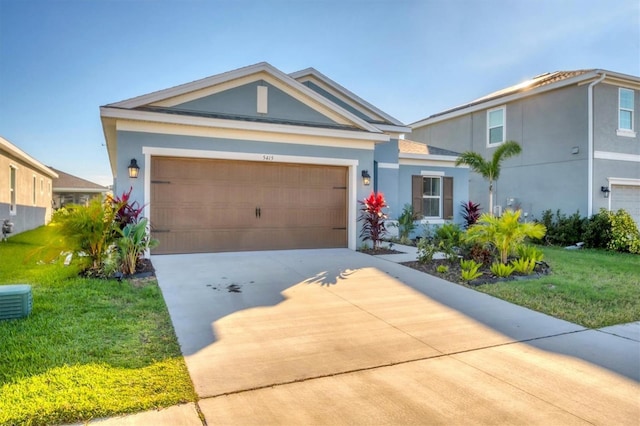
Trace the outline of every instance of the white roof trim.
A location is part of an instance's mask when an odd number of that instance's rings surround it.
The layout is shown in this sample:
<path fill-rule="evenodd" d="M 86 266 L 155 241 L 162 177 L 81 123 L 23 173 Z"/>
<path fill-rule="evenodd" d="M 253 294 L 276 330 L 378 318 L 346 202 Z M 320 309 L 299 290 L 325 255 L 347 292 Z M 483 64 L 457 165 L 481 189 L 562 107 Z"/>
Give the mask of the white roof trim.
<path fill-rule="evenodd" d="M 456 156 L 434 155 L 428 154 L 400 153 L 399 156 L 400 159 L 423 159 L 427 160 L 448 161 L 454 162 L 459 158 Z M 469 167 L 467 166 L 458 166 L 461 167 Z"/>
<path fill-rule="evenodd" d="M 58 174 L 46 166 L 17 147 L 7 140 L 0 136 L 0 150 L 5 151 L 9 153 L 19 159 L 32 166 L 52 178 L 58 178 Z"/>
<path fill-rule="evenodd" d="M 409 133 L 410 133 L 412 129 L 410 127 L 406 126 L 400 126 L 381 124 L 374 124 L 377 128 L 384 132 L 391 132 L 400 134 Z"/>
<path fill-rule="evenodd" d="M 640 82 L 640 78 L 623 74 L 613 73 L 603 70 L 593 70 L 593 71 L 553 83 L 538 87 L 532 90 L 499 97 L 495 98 L 466 107 L 455 107 L 451 112 L 429 118 L 430 117 L 414 122 L 409 125 L 413 130 L 428 125 L 433 124 L 474 112 L 487 109 L 523 98 L 536 95 L 567 86 L 580 83 L 585 83 L 597 77 L 604 72 L 612 83 L 614 79 L 618 85 L 620 80 L 631 80 L 631 82 Z"/>
<path fill-rule="evenodd" d="M 63 192 L 68 193 L 105 193 L 110 190 L 107 188 L 102 189 L 96 188 L 92 188 L 70 187 L 57 187 L 53 186 L 52 191 L 55 193 L 59 193 Z"/>
<path fill-rule="evenodd" d="M 201 90 L 208 87 L 262 72 L 269 74 L 286 84 L 290 88 L 295 90 L 310 98 L 314 101 L 344 117 L 351 122 L 367 131 L 378 133 L 380 130 L 373 125 L 330 101 L 266 62 L 262 62 L 257 64 L 241 68 L 188 83 L 133 98 L 127 100 L 106 105 L 108 107 L 116 107 L 130 109 L 154 103 L 191 92 Z"/>
<path fill-rule="evenodd" d="M 372 112 L 398 126 L 404 126 L 404 124 L 395 118 L 387 114 L 339 84 L 310 66 L 309 68 L 288 74 L 293 78 L 297 80 L 297 79 L 305 76 L 310 75 L 321 81 L 343 95 L 351 99 Z"/>

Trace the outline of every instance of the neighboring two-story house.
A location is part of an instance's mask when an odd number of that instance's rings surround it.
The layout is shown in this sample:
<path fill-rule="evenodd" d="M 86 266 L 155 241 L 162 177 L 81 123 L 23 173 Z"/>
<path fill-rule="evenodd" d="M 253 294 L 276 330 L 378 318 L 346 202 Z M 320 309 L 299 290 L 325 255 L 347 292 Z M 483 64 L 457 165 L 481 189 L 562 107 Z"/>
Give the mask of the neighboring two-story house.
<path fill-rule="evenodd" d="M 13 224 L 13 233 L 17 233 L 35 228 L 50 222 L 52 211 L 52 179 L 59 177 L 55 172 L 4 138 L 0 137 L 0 189 L 0 224 L 7 219 Z"/>
<path fill-rule="evenodd" d="M 584 216 L 590 216 L 602 208 L 612 210 L 625 209 L 640 223 L 640 93 L 640 77 L 598 69 L 546 73 L 520 84 L 493 93 L 464 105 L 435 114 L 411 124 L 412 132 L 409 139 L 459 152 L 474 151 L 489 159 L 495 148 L 505 141 L 514 140 L 522 146 L 522 153 L 504 162 L 500 178 L 495 187 L 497 209 L 510 207 L 521 208 L 530 217 L 540 217 L 541 212 L 548 209 L 571 214 L 577 211 Z M 470 199 L 486 208 L 488 201 L 488 184 L 478 174 L 470 173 Z"/>

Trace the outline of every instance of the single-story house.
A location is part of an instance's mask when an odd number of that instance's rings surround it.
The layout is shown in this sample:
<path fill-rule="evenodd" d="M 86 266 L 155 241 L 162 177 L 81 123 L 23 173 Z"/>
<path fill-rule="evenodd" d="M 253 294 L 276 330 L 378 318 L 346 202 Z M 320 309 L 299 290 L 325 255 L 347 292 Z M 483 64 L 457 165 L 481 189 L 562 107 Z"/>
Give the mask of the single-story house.
<path fill-rule="evenodd" d="M 88 205 L 89 201 L 96 197 L 103 197 L 111 190 L 106 187 L 76 176 L 67 173 L 51 167 L 50 168 L 57 173 L 58 177 L 54 179 L 52 183 L 53 187 L 53 206 L 55 210 L 69 204 Z"/>
<path fill-rule="evenodd" d="M 52 179 L 57 178 L 57 174 L 52 170 L 4 138 L 0 136 L 0 189 L 0 224 L 8 219 L 13 225 L 13 233 L 18 233 L 44 225 L 50 221 L 52 212 Z"/>
<path fill-rule="evenodd" d="M 500 177 L 495 186 L 495 198 L 499 211 L 507 208 L 520 208 L 531 218 L 539 218 L 544 210 L 559 210 L 568 215 L 578 212 L 583 216 L 590 216 L 602 209 L 613 210 L 626 209 L 640 226 L 640 134 L 637 129 L 640 122 L 640 77 L 599 69 L 548 72 L 519 84 L 492 93 L 463 105 L 433 114 L 412 124 L 411 139 L 427 144 L 431 144 L 458 152 L 474 151 L 489 159 L 497 147 L 505 141 L 514 140 L 522 146 L 522 153 L 505 161 Z M 480 175 L 472 173 L 469 188 L 470 198 L 487 208 L 487 184 Z"/>
<path fill-rule="evenodd" d="M 398 217 L 405 203 L 415 203 L 424 219 L 434 223 L 457 218 L 456 207 L 468 198 L 468 169 L 454 167 L 455 156 L 450 152 L 401 140 L 410 128 L 312 68 L 287 74 L 265 62 L 100 107 L 100 112 L 116 193 L 133 188 L 132 198 L 145 206 L 145 216 L 150 219 L 152 236 L 161 242 L 155 254 L 278 249 L 347 247 L 355 250 L 360 245 L 359 202 L 373 190 L 383 191 L 389 204 L 391 218 Z"/>

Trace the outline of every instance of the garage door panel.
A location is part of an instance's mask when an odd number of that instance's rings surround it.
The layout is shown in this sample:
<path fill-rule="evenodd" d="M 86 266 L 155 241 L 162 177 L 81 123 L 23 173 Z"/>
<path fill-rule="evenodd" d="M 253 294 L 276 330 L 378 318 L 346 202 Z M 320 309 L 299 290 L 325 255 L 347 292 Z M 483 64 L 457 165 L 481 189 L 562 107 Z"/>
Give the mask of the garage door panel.
<path fill-rule="evenodd" d="M 152 157 L 151 213 L 152 235 L 160 240 L 160 245 L 153 253 L 176 253 L 335 247 L 345 247 L 347 240 L 347 168 L 343 167 L 199 159 L 186 159 L 166 157 Z"/>
<path fill-rule="evenodd" d="M 640 229 L 640 186 L 630 185 L 612 185 L 611 190 L 611 209 L 615 211 L 622 209 L 626 210 L 633 218 Z"/>

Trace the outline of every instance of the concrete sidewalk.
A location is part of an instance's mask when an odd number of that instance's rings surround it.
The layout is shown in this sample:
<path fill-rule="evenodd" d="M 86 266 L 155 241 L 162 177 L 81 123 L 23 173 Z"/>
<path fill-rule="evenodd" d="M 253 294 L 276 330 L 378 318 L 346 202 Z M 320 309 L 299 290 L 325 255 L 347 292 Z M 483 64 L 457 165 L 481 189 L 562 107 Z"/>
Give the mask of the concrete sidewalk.
<path fill-rule="evenodd" d="M 639 424 L 640 413 L 640 323 L 591 330 L 523 308 L 394 263 L 403 255 L 367 256 L 346 249 L 244 253 L 155 256 L 153 262 L 191 376 L 200 399 L 196 404 L 105 420 L 100 424 L 202 424 L 199 414 L 210 424 L 422 424 L 426 423 L 529 424 Z"/>

